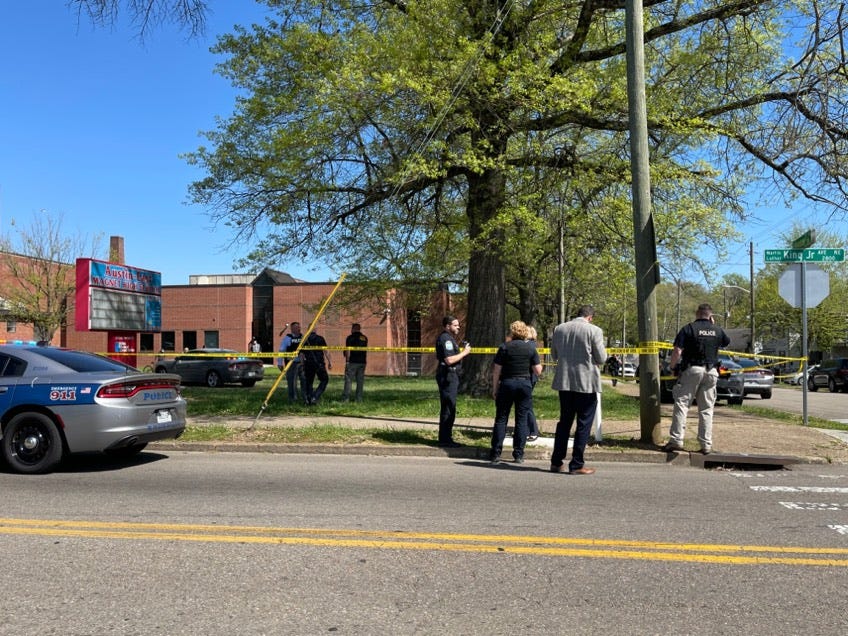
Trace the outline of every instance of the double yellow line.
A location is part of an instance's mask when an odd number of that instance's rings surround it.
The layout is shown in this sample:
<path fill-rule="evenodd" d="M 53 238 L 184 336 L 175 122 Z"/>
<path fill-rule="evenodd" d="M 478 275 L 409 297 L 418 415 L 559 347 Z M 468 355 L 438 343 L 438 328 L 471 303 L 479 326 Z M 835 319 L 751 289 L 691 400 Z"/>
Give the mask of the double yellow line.
<path fill-rule="evenodd" d="M 351 548 L 516 554 L 551 557 L 576 557 L 675 562 L 691 562 L 736 565 L 848 566 L 848 548 L 815 548 L 807 547 L 705 544 L 528 536 L 433 533 L 331 529 L 140 523 L 0 518 L 0 535 L 15 535 L 142 540 L 182 541 Z"/>

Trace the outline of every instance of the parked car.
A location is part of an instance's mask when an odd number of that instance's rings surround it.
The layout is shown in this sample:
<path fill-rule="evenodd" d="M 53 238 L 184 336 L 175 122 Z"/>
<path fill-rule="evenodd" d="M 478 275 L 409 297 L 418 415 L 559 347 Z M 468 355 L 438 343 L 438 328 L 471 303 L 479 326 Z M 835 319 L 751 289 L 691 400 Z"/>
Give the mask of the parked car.
<path fill-rule="evenodd" d="M 179 376 L 145 373 L 112 359 L 81 351 L 28 344 L 24 345 L 0 345 L 0 446 L 3 458 L 11 470 L 21 473 L 45 473 L 55 468 L 67 453 L 102 452 L 123 456 L 139 453 L 150 441 L 180 437 L 186 427 L 186 404 L 179 391 Z"/>
<path fill-rule="evenodd" d="M 742 367 L 729 359 L 720 359 L 719 375 L 716 387 L 717 393 L 717 400 L 726 400 L 729 405 L 742 405 L 744 396 L 744 380 Z M 665 361 L 661 361 L 660 399 L 662 403 L 673 403 L 672 389 L 677 379 L 672 376 L 672 372 Z"/>
<path fill-rule="evenodd" d="M 809 374 L 816 370 L 820 365 L 812 365 L 803 369 L 788 377 L 789 378 L 785 381 L 789 384 L 799 386 L 807 381 Z"/>
<path fill-rule="evenodd" d="M 822 361 L 815 370 L 810 372 L 807 379 L 808 389 L 814 392 L 818 390 L 818 388 L 826 386 L 830 392 L 844 391 L 848 391 L 848 358 L 835 358 Z"/>
<path fill-rule="evenodd" d="M 637 373 L 637 366 L 630 362 L 624 362 L 622 368 L 622 377 L 628 377 L 632 378 L 636 377 Z"/>
<path fill-rule="evenodd" d="M 239 383 L 246 387 L 251 387 L 264 378 L 263 363 L 258 359 L 246 358 L 234 350 L 216 348 L 193 349 L 173 358 L 166 358 L 156 362 L 154 370 L 158 373 L 173 373 L 179 375 L 184 384 L 203 384 L 209 387 L 217 387 L 226 384 Z"/>
<path fill-rule="evenodd" d="M 745 384 L 743 367 L 732 360 L 720 360 L 719 369 L 719 376 L 717 384 L 717 399 L 726 399 L 729 405 L 742 405 L 745 394 Z"/>
<path fill-rule="evenodd" d="M 739 357 L 731 359 L 743 368 L 744 386 L 744 392 L 745 396 L 752 394 L 760 395 L 762 399 L 770 399 L 772 396 L 774 381 L 774 371 L 761 365 L 761 363 L 751 358 Z M 727 360 L 728 358 L 721 357 L 722 360 Z"/>

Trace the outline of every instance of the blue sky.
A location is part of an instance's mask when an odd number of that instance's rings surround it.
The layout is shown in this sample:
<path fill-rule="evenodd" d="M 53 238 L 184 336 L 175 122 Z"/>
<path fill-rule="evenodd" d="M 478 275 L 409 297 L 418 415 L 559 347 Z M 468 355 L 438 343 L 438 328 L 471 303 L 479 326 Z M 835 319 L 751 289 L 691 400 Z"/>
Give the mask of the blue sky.
<path fill-rule="evenodd" d="M 80 21 L 62 0 L 3 1 L 0 11 L 0 232 L 9 234 L 11 221 L 24 225 L 43 210 L 61 219 L 66 234 L 100 235 L 104 259 L 110 235 L 125 237 L 125 257 L 128 265 L 162 272 L 164 285 L 187 284 L 190 274 L 222 274 L 235 272 L 233 262 L 247 250 L 228 246 L 232 237 L 226 227 L 214 228 L 204 209 L 188 204 L 187 186 L 203 175 L 178 156 L 204 143 L 198 132 L 215 128 L 215 116 L 228 117 L 233 109 L 235 91 L 212 70 L 220 59 L 208 52 L 217 35 L 230 32 L 234 24 L 262 22 L 266 9 L 252 0 L 213 0 L 206 37 L 190 41 L 175 25 L 160 25 L 141 43 L 133 26 L 122 20 L 111 29 Z M 755 268 L 762 267 L 764 249 L 784 247 L 780 237 L 791 230 L 794 222 L 822 229 L 830 211 L 800 203 L 788 210 L 782 205 L 751 210 L 756 218 L 740 228 L 745 239 L 733 248 L 719 270 L 748 276 L 748 242 L 754 241 Z M 308 281 L 336 280 L 336 274 L 318 264 L 287 263 L 278 268 Z M 827 230 L 844 234 L 846 223 L 842 221 L 829 223 Z"/>
<path fill-rule="evenodd" d="M 781 202 L 765 206 L 750 205 L 749 212 L 753 217 L 738 227 L 743 236 L 740 242 L 730 246 L 727 259 L 723 261 L 717 269 L 719 277 L 727 273 L 739 274 L 748 279 L 750 266 L 749 251 L 753 242 L 754 266 L 755 273 L 764 266 L 764 251 L 770 249 L 780 249 L 789 247 L 787 241 L 797 237 L 802 229 L 814 229 L 818 232 L 829 232 L 845 239 L 848 228 L 848 223 L 838 214 L 832 214 L 834 208 L 814 204 L 805 200 L 795 200 L 790 208 Z"/>
<path fill-rule="evenodd" d="M 198 131 L 214 129 L 216 116 L 227 117 L 233 110 L 235 92 L 227 81 L 212 72 L 220 58 L 209 52 L 216 35 L 231 32 L 234 24 L 262 23 L 266 8 L 250 0 L 213 0 L 206 37 L 191 41 L 174 25 L 160 25 L 141 43 L 134 28 L 123 19 L 113 28 L 94 27 L 87 19 L 79 21 L 63 0 L 28 0 L 24 2 L 3 2 L 0 11 L 0 232 L 9 235 L 11 221 L 27 227 L 33 216 L 45 210 L 53 217 L 61 217 L 65 235 L 101 236 L 102 258 L 107 258 L 110 235 L 125 237 L 125 260 L 128 265 L 162 272 L 163 284 L 187 284 L 190 274 L 234 273 L 233 262 L 247 250 L 227 248 L 232 236 L 225 227 L 214 229 L 204 209 L 188 204 L 187 185 L 204 175 L 179 157 L 204 143 Z M 314 281 L 337 278 L 328 270 L 290 264 L 279 267 L 295 276 Z"/>

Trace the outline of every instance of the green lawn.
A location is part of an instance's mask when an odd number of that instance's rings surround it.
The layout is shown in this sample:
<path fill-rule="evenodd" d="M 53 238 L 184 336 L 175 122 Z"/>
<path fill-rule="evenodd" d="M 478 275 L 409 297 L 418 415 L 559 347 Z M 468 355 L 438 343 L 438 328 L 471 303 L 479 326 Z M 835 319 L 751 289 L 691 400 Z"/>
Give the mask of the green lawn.
<path fill-rule="evenodd" d="M 213 389 L 197 386 L 185 387 L 183 393 L 188 403 L 188 415 L 243 416 L 254 416 L 259 414 L 267 398 L 267 405 L 262 415 L 283 415 L 312 414 L 364 416 L 371 415 L 412 419 L 436 419 L 439 412 L 439 399 L 435 380 L 430 377 L 366 377 L 363 403 L 342 403 L 343 378 L 332 375 L 326 392 L 317 406 L 308 407 L 298 404 L 288 404 L 286 383 L 284 379 L 271 391 L 279 373 L 276 368 L 266 368 L 266 378 L 253 387 L 247 388 L 236 385 Z M 618 420 L 639 418 L 638 400 L 605 388 L 603 401 L 604 417 Z M 534 391 L 534 408 L 539 419 L 557 419 L 559 412 L 558 394 L 550 388 L 549 378 L 543 378 Z M 490 397 L 475 398 L 459 395 L 457 408 L 462 417 L 494 417 L 494 400 Z"/>
<path fill-rule="evenodd" d="M 275 385 L 279 370 L 266 368 L 266 378 L 255 386 L 247 388 L 236 385 L 213 389 L 198 386 L 184 387 L 183 394 L 188 403 L 189 425 L 182 439 L 189 441 L 240 441 L 290 443 L 340 443 L 437 444 L 437 427 L 420 430 L 354 429 L 329 424 L 304 427 L 258 427 L 246 432 L 222 424 L 199 426 L 191 424 L 191 416 L 235 416 L 264 417 L 285 415 L 382 417 L 434 421 L 438 419 L 439 401 L 436 383 L 432 377 L 366 377 L 363 403 L 342 403 L 343 377 L 332 376 L 327 390 L 318 405 L 309 407 L 299 404 L 289 404 L 285 379 Z M 638 400 L 607 390 L 604 394 L 604 417 L 616 419 L 639 419 Z M 534 408 L 538 418 L 546 420 L 557 419 L 559 412 L 558 396 L 550 387 L 548 378 L 537 385 L 534 395 Z M 475 398 L 459 395 L 457 408 L 460 418 L 479 417 L 490 419 L 494 417 L 494 400 L 490 397 Z M 455 439 L 468 445 L 488 447 L 491 435 L 489 430 L 481 431 L 458 427 L 454 432 Z"/>
<path fill-rule="evenodd" d="M 434 421 L 438 418 L 439 402 L 435 380 L 431 377 L 366 377 L 363 403 L 342 403 L 343 377 L 331 376 L 328 389 L 317 406 L 307 407 L 300 404 L 288 404 L 285 379 L 273 386 L 280 372 L 275 368 L 266 368 L 266 378 L 254 387 L 247 388 L 236 385 L 213 389 L 195 386 L 184 387 L 183 394 L 188 404 L 189 426 L 183 439 L 196 441 L 248 439 L 252 441 L 334 443 L 355 443 L 367 441 L 378 443 L 436 443 L 436 429 L 420 431 L 388 431 L 384 429 L 350 429 L 334 425 L 316 425 L 304 428 L 258 428 L 247 433 L 223 425 L 191 426 L 191 416 L 224 416 L 263 417 L 285 415 L 385 417 Z M 607 385 L 603 394 L 603 412 L 605 420 L 638 421 L 640 416 L 639 400 Z M 559 412 L 558 394 L 550 388 L 549 375 L 538 384 L 534 393 L 534 410 L 541 420 L 557 420 Z M 476 398 L 460 395 L 457 404 L 458 415 L 463 418 L 475 417 L 494 418 L 494 402 L 490 397 Z M 761 407 L 757 401 L 757 406 L 730 407 L 784 422 L 802 425 L 802 416 L 782 413 Z M 457 430 L 457 439 L 467 444 L 486 446 L 490 437 L 490 431 Z M 848 430 L 847 425 L 809 417 L 810 426 Z M 617 443 L 613 438 L 604 443 Z"/>

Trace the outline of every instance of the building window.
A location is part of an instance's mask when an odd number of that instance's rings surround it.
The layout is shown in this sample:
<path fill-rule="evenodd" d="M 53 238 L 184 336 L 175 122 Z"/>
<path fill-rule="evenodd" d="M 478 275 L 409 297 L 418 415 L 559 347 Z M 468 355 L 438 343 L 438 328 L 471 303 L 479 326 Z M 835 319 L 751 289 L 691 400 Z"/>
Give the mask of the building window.
<path fill-rule="evenodd" d="M 204 331 L 204 348 L 219 348 L 219 331 Z"/>
<path fill-rule="evenodd" d="M 6 332 L 9 333 L 15 333 L 17 325 L 16 321 L 12 320 L 6 322 Z"/>
<path fill-rule="evenodd" d="M 197 349 L 197 333 L 194 331 L 184 331 L 182 335 L 182 341 L 184 349 L 185 350 Z"/>
<path fill-rule="evenodd" d="M 150 333 L 141 333 L 139 336 L 139 352 L 154 352 L 154 334 Z"/>
<path fill-rule="evenodd" d="M 161 334 L 161 346 L 162 350 L 167 351 L 176 351 L 175 338 L 175 332 L 171 331 L 162 331 Z"/>

